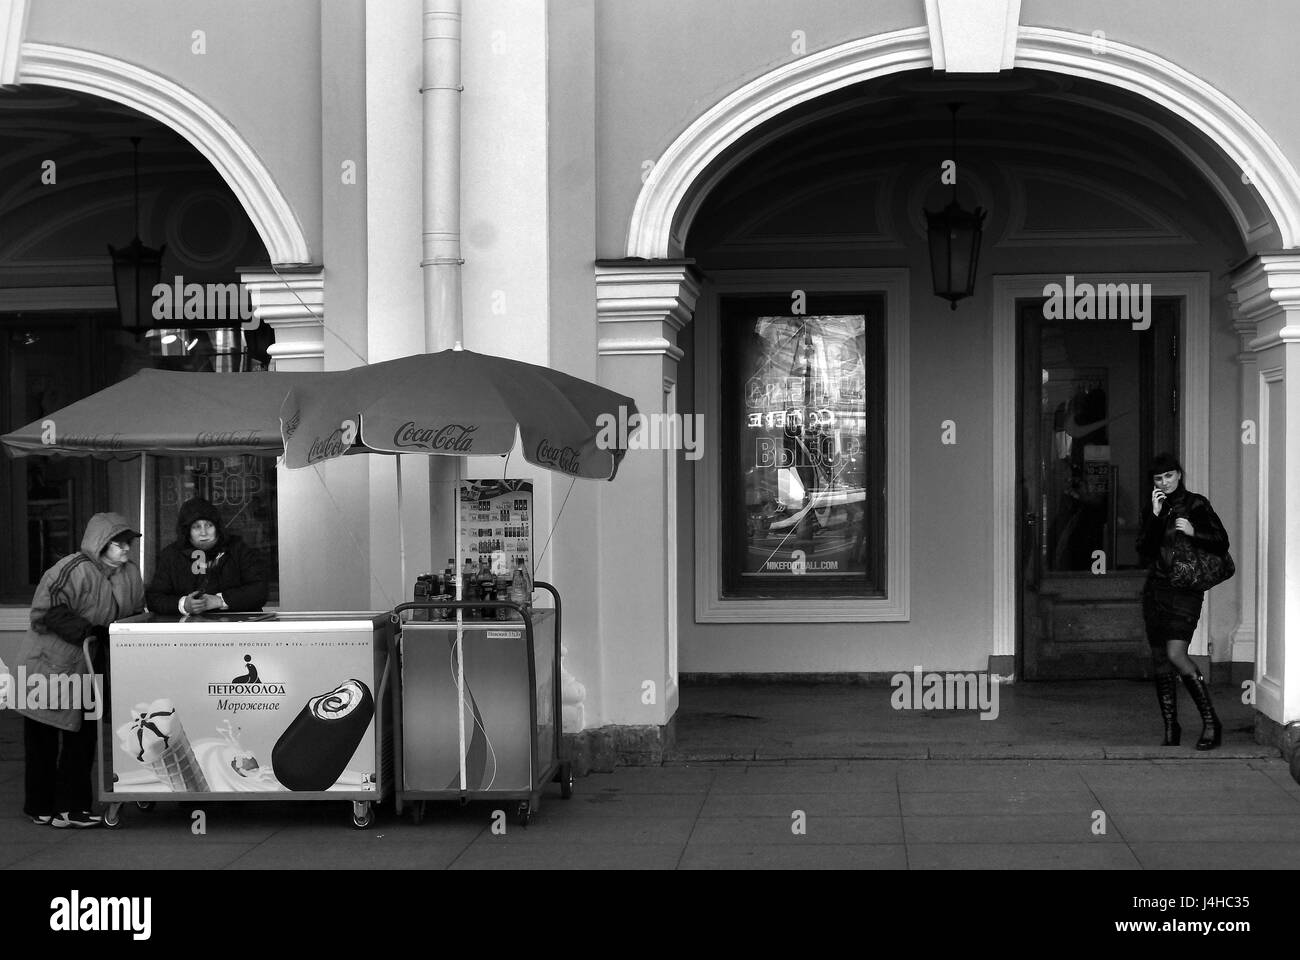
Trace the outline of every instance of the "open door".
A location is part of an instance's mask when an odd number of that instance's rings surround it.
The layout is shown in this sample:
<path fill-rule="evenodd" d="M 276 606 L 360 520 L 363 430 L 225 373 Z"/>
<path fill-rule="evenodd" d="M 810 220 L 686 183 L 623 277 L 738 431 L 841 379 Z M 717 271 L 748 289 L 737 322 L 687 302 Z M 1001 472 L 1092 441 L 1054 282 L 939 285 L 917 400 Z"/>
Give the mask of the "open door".
<path fill-rule="evenodd" d="M 1044 320 L 1041 300 L 1017 302 L 1021 384 L 1018 392 L 1019 484 L 1022 518 L 1019 548 L 1021 631 L 1021 675 L 1027 680 L 1150 677 L 1150 660 L 1142 621 L 1140 595 L 1145 576 L 1134 547 L 1142 510 L 1148 497 L 1143 470 L 1153 454 L 1165 449 L 1177 453 L 1178 335 L 1181 300 L 1156 299 L 1150 329 L 1136 332 L 1128 320 Z"/>

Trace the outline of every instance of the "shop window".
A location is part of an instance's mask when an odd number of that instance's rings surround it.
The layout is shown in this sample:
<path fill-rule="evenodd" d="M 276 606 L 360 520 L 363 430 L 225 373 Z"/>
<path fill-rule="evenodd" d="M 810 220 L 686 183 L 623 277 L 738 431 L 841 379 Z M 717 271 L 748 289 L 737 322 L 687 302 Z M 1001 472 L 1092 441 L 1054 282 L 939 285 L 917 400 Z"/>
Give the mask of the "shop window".
<path fill-rule="evenodd" d="M 270 579 L 270 603 L 278 601 L 278 549 L 275 457 L 239 455 L 222 457 L 182 458 L 150 458 L 149 495 L 151 531 L 157 531 L 148 562 L 153 565 L 158 552 L 178 536 L 177 522 L 180 504 L 194 497 L 200 497 L 212 503 L 222 516 L 226 532 L 240 537 L 245 544 L 260 551 L 266 559 Z"/>
<path fill-rule="evenodd" d="M 789 272 L 765 270 L 712 271 L 697 306 L 687 362 L 694 367 L 695 401 L 715 442 L 704 444 L 703 456 L 694 467 L 693 556 L 697 623 L 853 622 L 897 621 L 910 619 L 908 460 L 909 450 L 908 271 L 900 269 L 827 268 Z"/>
<path fill-rule="evenodd" d="M 840 597 L 845 598 L 881 597 L 885 594 L 885 470 L 888 452 L 885 443 L 885 324 L 883 296 L 808 296 L 803 314 L 791 313 L 792 301 L 724 296 L 720 308 L 723 470 L 722 475 L 722 594 L 724 598 Z"/>
<path fill-rule="evenodd" d="M 249 331 L 228 327 L 152 330 L 138 338 L 120 333 L 115 310 L 43 311 L 0 313 L 0 369 L 4 372 L 0 398 L 0 431 L 7 432 L 54 412 L 145 367 L 203 372 L 232 373 L 266 370 L 270 330 Z M 0 603 L 29 604 L 41 574 L 60 558 L 76 551 L 91 514 L 111 509 L 133 518 L 139 513 L 139 460 L 105 461 L 83 458 L 31 456 L 11 459 L 0 454 L 0 527 L 8 536 L 7 549 L 0 552 Z M 195 495 L 210 500 L 220 510 L 229 530 L 264 553 L 271 576 L 271 600 L 278 598 L 278 558 L 275 458 L 239 456 L 220 458 L 149 458 L 146 504 L 150 543 L 145 546 L 146 576 L 152 568 L 159 550 L 176 536 L 178 504 Z"/>

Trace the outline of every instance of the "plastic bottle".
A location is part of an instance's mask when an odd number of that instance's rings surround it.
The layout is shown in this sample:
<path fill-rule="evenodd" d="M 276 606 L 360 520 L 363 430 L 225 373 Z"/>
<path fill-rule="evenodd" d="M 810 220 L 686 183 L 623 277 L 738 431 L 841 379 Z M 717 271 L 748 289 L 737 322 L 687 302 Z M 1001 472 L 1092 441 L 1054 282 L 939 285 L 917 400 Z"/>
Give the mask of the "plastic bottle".
<path fill-rule="evenodd" d="M 530 609 L 532 590 L 531 578 L 527 575 L 522 556 L 516 556 L 515 561 L 516 565 L 512 578 L 509 597 L 511 601 L 521 607 L 526 611 Z"/>

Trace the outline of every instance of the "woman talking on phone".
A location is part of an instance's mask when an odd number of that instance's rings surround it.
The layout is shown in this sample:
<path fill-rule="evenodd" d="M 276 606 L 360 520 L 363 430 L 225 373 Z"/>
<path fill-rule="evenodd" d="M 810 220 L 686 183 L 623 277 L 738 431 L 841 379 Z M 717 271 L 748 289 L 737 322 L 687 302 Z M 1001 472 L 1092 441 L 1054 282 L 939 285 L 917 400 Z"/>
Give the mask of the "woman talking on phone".
<path fill-rule="evenodd" d="M 1152 482 L 1149 511 L 1144 511 L 1143 524 L 1136 543 L 1139 556 L 1150 567 L 1142 596 L 1145 627 L 1154 663 L 1156 690 L 1164 724 L 1164 746 L 1179 746 L 1181 733 L 1177 711 L 1177 671 L 1203 719 L 1203 730 L 1195 748 L 1204 751 L 1220 745 L 1222 729 L 1210 698 L 1208 685 L 1187 653 L 1200 616 L 1204 591 L 1175 585 L 1170 581 L 1172 548 L 1176 538 L 1184 535 L 1205 551 L 1222 556 L 1228 552 L 1229 542 L 1223 526 L 1206 497 L 1188 491 L 1184 485 L 1182 466 L 1172 454 L 1162 452 L 1153 459 L 1149 472 Z"/>

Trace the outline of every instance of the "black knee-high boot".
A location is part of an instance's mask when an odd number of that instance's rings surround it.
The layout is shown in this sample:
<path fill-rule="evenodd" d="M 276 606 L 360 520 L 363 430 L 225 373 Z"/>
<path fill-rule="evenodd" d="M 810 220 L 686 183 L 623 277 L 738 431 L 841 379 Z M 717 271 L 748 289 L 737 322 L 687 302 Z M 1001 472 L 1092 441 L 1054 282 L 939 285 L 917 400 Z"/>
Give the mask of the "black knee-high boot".
<path fill-rule="evenodd" d="M 1155 683 L 1159 705 L 1164 724 L 1164 737 L 1163 746 L 1176 746 L 1180 745 L 1181 731 L 1177 713 L 1177 679 L 1173 673 L 1158 673 L 1155 678 Z"/>
<path fill-rule="evenodd" d="M 1183 675 L 1182 680 L 1196 705 L 1203 722 L 1203 728 L 1201 736 L 1196 745 L 1196 750 L 1208 750 L 1221 745 L 1221 725 L 1211 702 L 1208 685 L 1202 675 L 1198 672 L 1193 675 Z"/>

